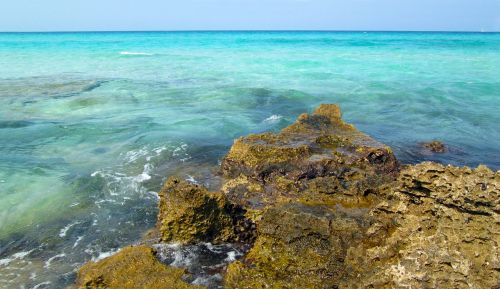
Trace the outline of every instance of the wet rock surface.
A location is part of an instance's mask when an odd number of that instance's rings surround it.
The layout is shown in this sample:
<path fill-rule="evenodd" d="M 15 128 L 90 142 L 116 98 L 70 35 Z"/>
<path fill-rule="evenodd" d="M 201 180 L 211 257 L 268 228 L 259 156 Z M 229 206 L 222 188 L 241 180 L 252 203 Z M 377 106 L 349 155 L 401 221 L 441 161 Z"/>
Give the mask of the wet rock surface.
<path fill-rule="evenodd" d="M 219 192 L 209 192 L 204 187 L 181 180 L 177 178 L 170 178 L 165 184 L 159 194 L 160 200 L 157 226 L 160 233 L 160 241 L 165 242 L 177 242 L 186 244 L 190 244 L 198 242 L 211 242 L 216 243 L 236 241 L 248 241 L 253 237 L 252 232 L 252 223 L 244 217 L 244 210 L 240 207 L 229 203 L 225 195 Z"/>
<path fill-rule="evenodd" d="M 103 288 L 140 289 L 194 289 L 203 287 L 191 285 L 182 280 L 186 273 L 186 269 L 175 268 L 167 266 L 159 262 L 154 249 L 144 246 L 137 246 L 124 248 L 118 253 L 110 257 L 96 263 L 90 262 L 85 265 L 79 270 L 76 288 L 81 289 L 99 289 Z"/>
<path fill-rule="evenodd" d="M 355 209 L 330 208 L 322 206 L 313 206 L 296 203 L 287 203 L 269 209 L 264 213 L 258 229 L 258 237 L 253 247 L 242 261 L 238 261 L 230 265 L 227 272 L 225 284 L 227 288 L 266 288 L 270 286 L 276 288 L 333 288 L 346 273 L 344 263 L 348 248 L 360 240 L 367 224 L 361 217 L 365 212 Z"/>
<path fill-rule="evenodd" d="M 237 139 L 221 164 L 222 192 L 209 192 L 203 187 L 173 178 L 168 180 L 160 193 L 160 209 L 157 228 L 158 240 L 167 244 L 154 245 L 156 249 L 175 248 L 181 252 L 198 252 L 208 241 L 223 247 L 234 241 L 241 250 L 205 254 L 206 259 L 219 260 L 218 265 L 208 270 L 181 263 L 184 270 L 162 266 L 168 270 L 166 280 L 180 280 L 180 286 L 202 285 L 214 288 L 500 288 L 500 265 L 498 244 L 500 240 L 500 172 L 494 172 L 483 166 L 474 169 L 453 167 L 427 162 L 411 166 L 401 166 L 390 149 L 342 121 L 340 110 L 337 105 L 322 105 L 311 114 L 302 114 L 296 122 L 280 132 L 251 135 Z M 115 277 L 126 258 L 130 259 L 130 269 L 139 258 L 122 253 L 118 255 L 83 267 L 80 272 L 79 285 L 95 280 L 118 280 L 127 284 L 144 282 L 141 273 L 122 279 Z M 168 250 L 157 256 L 155 249 L 145 255 L 172 264 L 178 254 Z M 215 282 L 202 284 L 192 273 Z M 129 288 L 118 284 L 106 287 L 80 287 L 85 288 Z"/>
<path fill-rule="evenodd" d="M 221 167 L 223 176 L 227 179 L 222 189 L 231 201 L 251 210 L 258 210 L 282 201 L 298 201 L 317 203 L 341 203 L 346 206 L 354 206 L 371 201 L 379 184 L 389 181 L 395 178 L 399 169 L 399 165 L 390 148 L 361 133 L 352 126 L 342 121 L 340 110 L 337 105 L 322 105 L 311 114 L 302 114 L 295 123 L 276 134 L 268 133 L 247 136 L 236 140 L 228 154 L 223 160 Z"/>

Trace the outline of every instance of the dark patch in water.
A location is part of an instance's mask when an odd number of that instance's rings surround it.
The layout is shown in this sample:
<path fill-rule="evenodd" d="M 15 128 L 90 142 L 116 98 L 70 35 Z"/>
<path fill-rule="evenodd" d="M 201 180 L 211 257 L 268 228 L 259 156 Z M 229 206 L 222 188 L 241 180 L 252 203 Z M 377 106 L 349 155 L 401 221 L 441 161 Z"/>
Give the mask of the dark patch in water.
<path fill-rule="evenodd" d="M 108 148 L 100 147 L 95 149 L 92 152 L 95 154 L 103 154 L 109 151 L 109 149 Z"/>
<path fill-rule="evenodd" d="M 35 123 L 28 121 L 23 120 L 19 121 L 0 121 L 0 129 L 11 128 L 21 128 L 33 125 Z"/>
<path fill-rule="evenodd" d="M 89 92 L 100 87 L 105 83 L 108 81 L 98 81 L 94 83 L 87 86 L 82 89 L 82 92 Z"/>

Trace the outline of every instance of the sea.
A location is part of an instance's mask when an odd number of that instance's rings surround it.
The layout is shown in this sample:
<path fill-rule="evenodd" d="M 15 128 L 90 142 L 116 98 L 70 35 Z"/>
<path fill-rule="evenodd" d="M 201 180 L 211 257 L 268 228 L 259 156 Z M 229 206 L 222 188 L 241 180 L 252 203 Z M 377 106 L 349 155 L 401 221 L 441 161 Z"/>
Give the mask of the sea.
<path fill-rule="evenodd" d="M 158 192 L 166 178 L 173 175 L 216 189 L 218 185 L 217 166 L 236 138 L 252 133 L 277 131 L 293 122 L 299 114 L 311 111 L 321 103 L 338 103 L 345 119 L 359 129 L 391 147 L 401 163 L 411 164 L 429 160 L 452 165 L 475 167 L 482 163 L 494 170 L 500 169 L 500 33 L 270 31 L 246 31 L 192 32 L 0 33 L 0 288 L 65 288 L 74 282 L 77 269 L 87 261 L 101 259 L 114 253 L 121 247 L 139 242 L 156 223 Z M 447 147 L 447 153 L 435 154 L 422 149 L 423 142 L 441 140 Z M 227 255 L 236 256 L 238 252 L 228 250 Z"/>

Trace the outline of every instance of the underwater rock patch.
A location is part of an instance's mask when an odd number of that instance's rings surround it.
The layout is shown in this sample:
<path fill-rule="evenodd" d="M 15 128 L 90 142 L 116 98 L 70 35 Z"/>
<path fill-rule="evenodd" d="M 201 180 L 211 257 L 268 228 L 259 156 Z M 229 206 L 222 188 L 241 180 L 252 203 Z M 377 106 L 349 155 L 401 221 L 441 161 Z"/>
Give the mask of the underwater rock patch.
<path fill-rule="evenodd" d="M 430 142 L 425 142 L 420 144 L 422 148 L 429 152 L 434 153 L 444 153 L 448 151 L 448 150 L 445 144 L 439 141 L 432 141 Z"/>

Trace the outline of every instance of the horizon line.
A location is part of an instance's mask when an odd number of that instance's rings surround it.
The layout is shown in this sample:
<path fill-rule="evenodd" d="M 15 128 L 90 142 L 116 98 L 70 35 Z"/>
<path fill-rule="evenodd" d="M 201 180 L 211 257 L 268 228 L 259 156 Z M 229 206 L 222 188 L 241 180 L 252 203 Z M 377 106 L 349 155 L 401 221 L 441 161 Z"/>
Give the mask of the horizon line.
<path fill-rule="evenodd" d="M 500 30 L 496 31 L 472 30 L 463 30 L 465 31 L 457 30 L 356 30 L 358 29 L 353 30 L 307 29 L 272 29 L 268 30 L 264 29 L 208 29 L 204 30 L 192 29 L 181 29 L 177 30 L 55 30 L 51 31 L 47 30 L 41 30 L 23 31 L 19 30 L 7 31 L 0 31 L 0 33 L 122 33 L 127 32 L 131 33 L 156 32 L 364 32 L 379 32 L 385 33 L 389 32 L 402 33 L 500 33 Z"/>

